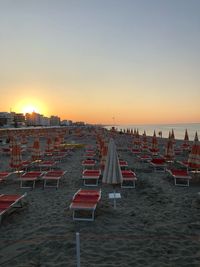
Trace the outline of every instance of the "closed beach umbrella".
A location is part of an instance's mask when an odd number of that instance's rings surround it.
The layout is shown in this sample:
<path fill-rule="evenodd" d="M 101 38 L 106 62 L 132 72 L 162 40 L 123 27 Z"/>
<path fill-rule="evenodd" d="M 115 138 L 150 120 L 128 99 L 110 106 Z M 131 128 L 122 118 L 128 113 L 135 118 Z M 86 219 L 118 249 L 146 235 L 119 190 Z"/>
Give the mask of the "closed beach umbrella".
<path fill-rule="evenodd" d="M 142 149 L 143 151 L 147 151 L 148 149 L 147 140 L 146 131 L 144 131 L 142 138 Z"/>
<path fill-rule="evenodd" d="M 32 160 L 39 160 L 41 156 L 40 145 L 39 137 L 36 137 L 33 144 L 32 151 Z"/>
<path fill-rule="evenodd" d="M 111 138 L 109 141 L 108 147 L 108 151 L 106 159 L 105 169 L 104 170 L 102 182 L 104 183 L 113 185 L 114 188 L 116 185 L 121 183 L 123 179 L 119 162 L 119 160 L 115 143 L 113 139 Z M 114 191 L 114 208 L 116 208 L 115 189 Z"/>
<path fill-rule="evenodd" d="M 189 143 L 189 138 L 188 133 L 186 128 L 185 132 L 184 141 L 182 146 L 183 150 L 189 150 L 190 146 Z"/>
<path fill-rule="evenodd" d="M 194 142 L 192 146 L 191 152 L 190 152 L 188 160 L 188 166 L 191 168 L 196 170 L 196 171 L 200 169 L 200 142 L 199 142 L 197 133 L 196 131 Z"/>
<path fill-rule="evenodd" d="M 165 153 L 165 157 L 166 159 L 171 161 L 172 160 L 174 159 L 174 146 L 173 141 L 170 133 L 169 136 L 169 137 L 166 144 Z"/>
<path fill-rule="evenodd" d="M 175 143 L 175 137 L 174 130 L 172 128 L 171 136 L 172 142 Z"/>
<path fill-rule="evenodd" d="M 13 169 L 19 170 L 19 168 L 20 168 L 22 164 L 21 149 L 20 145 L 18 144 L 16 140 L 15 141 L 14 139 L 13 144 L 11 151 L 10 166 Z"/>
<path fill-rule="evenodd" d="M 153 134 L 151 146 L 150 150 L 152 153 L 153 154 L 157 154 L 157 153 L 159 149 L 158 148 L 158 144 L 157 137 L 154 129 L 154 134 Z"/>
<path fill-rule="evenodd" d="M 53 146 L 52 139 L 49 135 L 49 137 L 47 137 L 46 142 L 46 152 L 52 152 L 53 150 Z"/>

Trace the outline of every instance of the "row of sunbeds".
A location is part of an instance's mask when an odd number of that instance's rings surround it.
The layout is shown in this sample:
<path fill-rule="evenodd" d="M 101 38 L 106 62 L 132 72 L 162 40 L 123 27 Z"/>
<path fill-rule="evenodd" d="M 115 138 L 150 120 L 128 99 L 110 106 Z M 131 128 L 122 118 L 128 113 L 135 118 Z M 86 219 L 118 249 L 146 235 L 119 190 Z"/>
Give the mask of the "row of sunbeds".
<path fill-rule="evenodd" d="M 57 189 L 58 189 L 60 180 L 65 176 L 66 172 L 67 171 L 57 170 L 54 170 L 50 171 L 30 171 L 22 173 L 20 175 L 18 179 L 20 183 L 20 188 L 27 188 L 34 189 L 37 181 L 43 181 L 43 186 L 44 190 L 46 187 L 54 187 Z M 7 172 L 0 172 L 0 182 L 2 182 L 8 179 L 8 177 L 13 173 Z"/>

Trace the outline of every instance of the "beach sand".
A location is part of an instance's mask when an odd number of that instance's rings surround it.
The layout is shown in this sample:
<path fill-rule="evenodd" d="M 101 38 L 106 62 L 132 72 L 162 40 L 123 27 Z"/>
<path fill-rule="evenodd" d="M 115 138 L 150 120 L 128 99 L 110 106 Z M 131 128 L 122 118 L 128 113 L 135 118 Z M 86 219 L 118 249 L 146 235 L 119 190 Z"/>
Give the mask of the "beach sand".
<path fill-rule="evenodd" d="M 42 183 L 38 181 L 34 190 L 20 189 L 19 182 L 15 173 L 4 183 L 0 185 L 0 193 L 13 194 L 22 194 L 27 191 L 24 207 L 3 218 L 0 229 L 0 266 L 5 267 L 69 267 L 76 266 L 76 232 L 80 232 L 81 266 L 104 267 L 110 266 L 163 267 L 200 266 L 200 194 L 200 183 L 192 181 L 190 187 L 175 187 L 173 179 L 163 172 L 154 172 L 147 164 L 139 162 L 136 157 L 128 151 L 120 151 L 120 157 L 127 161 L 131 169 L 135 171 L 138 179 L 135 189 L 122 189 L 118 186 L 115 190 L 121 194 L 121 199 L 117 199 L 117 208 L 113 209 L 113 201 L 108 198 L 108 193 L 113 191 L 112 186 L 105 185 L 100 182 L 99 187 L 102 191 L 102 198 L 96 209 L 94 222 L 78 221 L 72 221 L 72 213 L 69 207 L 74 193 L 83 186 L 81 179 L 82 168 L 81 163 L 84 153 L 84 148 L 76 148 L 65 161 L 59 164 L 59 168 L 67 171 L 66 175 L 61 182 L 58 190 L 52 188 L 42 189 Z M 73 137 L 73 142 L 88 144 L 95 144 L 96 140 L 91 137 Z M 2 172 L 8 165 L 9 157 L 0 155 L 0 164 Z"/>

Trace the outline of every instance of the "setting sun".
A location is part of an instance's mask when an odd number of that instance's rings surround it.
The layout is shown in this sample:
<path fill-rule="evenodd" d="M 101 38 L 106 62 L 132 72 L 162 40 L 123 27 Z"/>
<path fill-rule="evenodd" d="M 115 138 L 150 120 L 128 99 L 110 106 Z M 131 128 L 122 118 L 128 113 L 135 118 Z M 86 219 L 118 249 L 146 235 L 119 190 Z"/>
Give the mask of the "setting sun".
<path fill-rule="evenodd" d="M 34 112 L 39 113 L 39 112 L 38 108 L 32 105 L 28 105 L 23 107 L 22 108 L 22 113 L 27 114 L 25 113 L 30 113 Z"/>
<path fill-rule="evenodd" d="M 23 100 L 19 100 L 15 106 L 13 107 L 12 108 L 13 111 L 23 113 L 23 114 L 35 112 L 41 114 L 46 115 L 46 108 L 42 101 L 40 101 L 37 99 L 21 99 Z"/>

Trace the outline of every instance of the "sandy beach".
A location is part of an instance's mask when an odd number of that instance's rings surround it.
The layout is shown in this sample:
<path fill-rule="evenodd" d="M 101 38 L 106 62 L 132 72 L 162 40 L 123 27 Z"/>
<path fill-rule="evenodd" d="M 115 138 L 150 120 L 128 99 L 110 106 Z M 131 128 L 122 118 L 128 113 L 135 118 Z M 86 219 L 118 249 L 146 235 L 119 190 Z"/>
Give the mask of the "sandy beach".
<path fill-rule="evenodd" d="M 121 199 L 117 199 L 117 208 L 113 209 L 113 202 L 108 198 L 108 194 L 113 191 L 112 185 L 98 184 L 102 191 L 102 196 L 95 213 L 95 220 L 91 222 L 72 220 L 72 212 L 69 208 L 73 195 L 79 189 L 84 187 L 81 178 L 83 168 L 81 164 L 85 150 L 84 146 L 74 149 L 66 159 L 58 164 L 58 168 L 67 172 L 62 180 L 58 189 L 52 188 L 42 189 L 42 182 L 37 181 L 35 190 L 20 189 L 17 174 L 12 174 L 5 182 L 0 184 L 0 194 L 26 194 L 24 207 L 3 218 L 0 229 L 0 267 L 71 267 L 76 266 L 76 232 L 80 232 L 81 256 L 81 266 L 101 267 L 118 266 L 123 267 L 130 266 L 141 267 L 145 266 L 152 267 L 200 267 L 200 193 L 200 182 L 194 176 L 189 187 L 179 187 L 174 185 L 174 180 L 165 172 L 154 172 L 148 163 L 142 163 L 128 150 L 119 150 L 120 157 L 128 162 L 129 169 L 134 170 L 138 178 L 135 189 L 123 189 L 118 186 L 115 190 L 121 194 Z M 94 136 L 86 136 L 80 137 L 70 136 L 64 140 L 68 142 L 96 145 L 96 140 Z M 1 154 L 0 159 L 0 166 L 2 172 L 8 169 L 9 157 Z M 182 159 L 187 158 L 186 154 L 182 156 L 176 156 Z M 24 157 L 28 157 L 28 151 Z"/>

